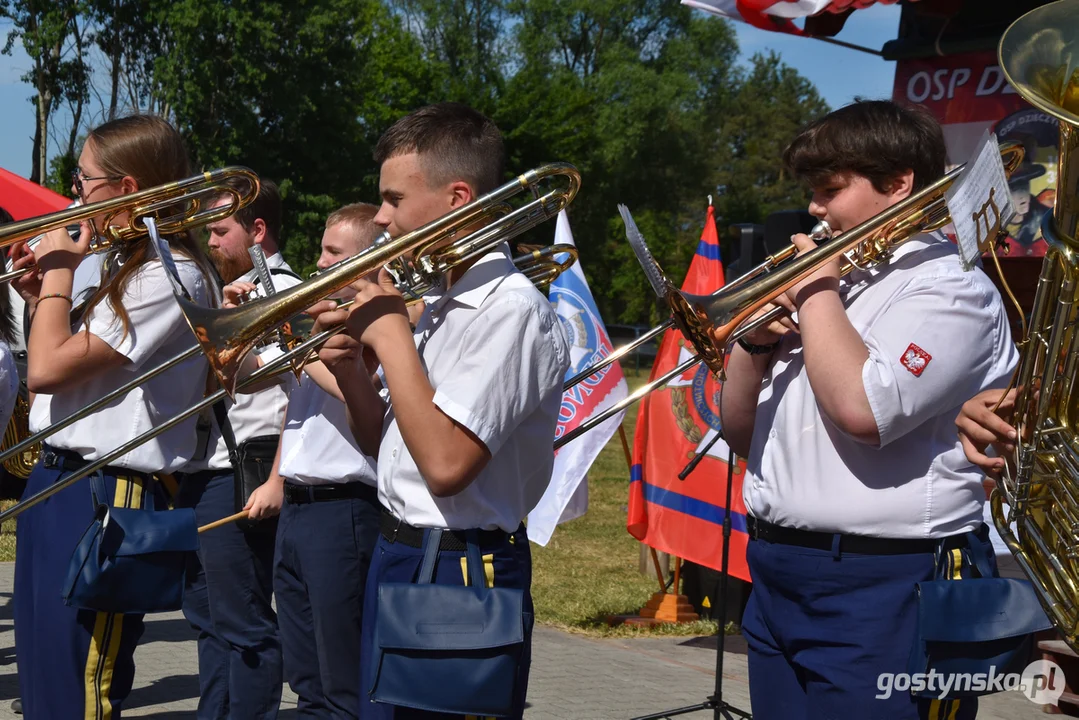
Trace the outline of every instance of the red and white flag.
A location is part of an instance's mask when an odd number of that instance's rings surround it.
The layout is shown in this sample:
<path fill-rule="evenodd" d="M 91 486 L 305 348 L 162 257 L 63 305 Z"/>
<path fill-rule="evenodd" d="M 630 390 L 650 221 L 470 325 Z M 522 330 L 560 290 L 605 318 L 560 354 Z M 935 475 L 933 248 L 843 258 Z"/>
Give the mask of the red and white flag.
<path fill-rule="evenodd" d="M 681 0 L 682 4 L 726 17 L 743 21 L 762 29 L 801 35 L 805 32 L 793 21 L 825 12 L 832 13 L 841 13 L 854 9 L 864 9 L 876 4 L 888 5 L 895 4 L 900 0 Z"/>

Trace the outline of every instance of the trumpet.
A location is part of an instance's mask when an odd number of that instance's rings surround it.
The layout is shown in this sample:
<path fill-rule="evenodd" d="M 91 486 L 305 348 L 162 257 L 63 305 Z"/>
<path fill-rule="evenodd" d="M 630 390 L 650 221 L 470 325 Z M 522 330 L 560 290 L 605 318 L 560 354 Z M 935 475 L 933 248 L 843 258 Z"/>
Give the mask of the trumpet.
<path fill-rule="evenodd" d="M 438 282 L 438 275 L 486 252 L 555 215 L 572 201 L 580 185 L 580 176 L 572 165 L 558 163 L 522 174 L 517 179 L 397 240 L 387 240 L 329 268 L 317 277 L 269 297 L 258 299 L 236 308 L 187 316 L 191 309 L 206 310 L 177 296 L 189 323 L 195 331 L 197 344 L 83 409 L 34 435 L 0 456 L 7 457 L 87 415 L 162 372 L 204 352 L 222 381 L 222 388 L 168 420 L 79 469 L 62 480 L 0 513 L 0 523 L 21 513 L 110 463 L 244 387 L 254 386 L 289 368 L 297 358 L 307 358 L 312 350 L 343 328 L 332 328 L 310 337 L 239 381 L 235 373 L 247 352 L 277 327 L 321 299 L 388 262 L 391 257 L 411 252 L 414 264 L 429 283 Z M 492 208 L 501 214 L 506 199 L 527 188 L 538 194 L 535 185 L 555 175 L 565 178 L 565 186 L 556 188 L 513 211 L 443 247 L 438 247 L 446 240 L 484 220 Z M 571 265 L 577 254 L 565 248 L 532 253 L 534 267 L 528 276 L 548 282 Z M 560 252 L 571 253 L 568 260 L 553 259 Z M 258 328 L 243 326 L 244 321 L 258 324 Z M 231 329 L 238 337 L 227 335 Z M 221 368 L 232 372 L 222 375 Z M 215 322 L 215 315 L 225 321 Z"/>
<path fill-rule="evenodd" d="M 693 346 L 697 353 L 666 374 L 642 386 L 625 398 L 561 437 L 555 443 L 555 449 L 560 448 L 669 382 L 702 361 L 722 380 L 724 373 L 724 358 L 729 344 L 782 315 L 785 310 L 776 308 L 755 318 L 751 317 L 781 294 L 829 262 L 840 260 L 840 272 L 844 275 L 855 269 L 868 269 L 886 263 L 896 247 L 917 235 L 939 229 L 951 221 L 944 195 L 960 176 L 965 166 L 958 166 L 929 186 L 809 252 L 799 256 L 793 244 L 750 272 L 747 280 L 733 283 L 710 295 L 694 295 L 681 292 L 665 275 L 653 257 L 627 209 L 620 206 L 629 241 L 655 292 L 667 304 L 672 319 L 634 341 L 635 348 L 671 327 L 676 327 Z M 1024 158 L 1024 149 L 1019 143 L 1004 143 L 999 148 L 1006 173 L 1010 178 Z M 634 348 L 616 351 L 603 361 L 587 368 L 569 381 L 566 388 L 583 381 Z M 821 225 L 813 231 L 821 239 L 831 231 Z"/>
<path fill-rule="evenodd" d="M 159 232 L 165 235 L 183 232 L 227 217 L 254 201 L 259 192 L 259 178 L 252 170 L 239 166 L 231 166 L 91 204 L 77 203 L 66 209 L 0 227 L 0 248 L 41 236 L 53 230 L 89 221 L 93 231 L 89 252 L 97 254 L 145 237 L 148 231 L 142 219 L 146 217 L 155 217 Z M 14 280 L 33 269 L 29 267 L 0 274 L 0 284 Z M 229 203 L 216 207 L 208 206 L 216 199 L 223 196 L 229 197 Z M 103 229 L 98 229 L 92 220 L 103 215 Z M 247 185 L 241 191 L 232 187 L 228 181 Z M 114 224 L 120 215 L 128 216 L 124 224 Z"/>

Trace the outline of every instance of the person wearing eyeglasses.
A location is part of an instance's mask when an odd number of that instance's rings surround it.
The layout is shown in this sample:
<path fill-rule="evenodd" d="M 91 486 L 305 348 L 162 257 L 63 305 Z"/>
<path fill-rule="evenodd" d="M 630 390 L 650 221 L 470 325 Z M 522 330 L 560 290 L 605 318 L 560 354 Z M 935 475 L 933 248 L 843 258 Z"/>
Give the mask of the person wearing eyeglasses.
<path fill-rule="evenodd" d="M 17 522 L 14 610 L 19 686 L 24 714 L 31 718 L 119 718 L 134 681 L 134 649 L 143 631 L 143 615 L 99 611 L 66 605 L 61 595 L 73 551 L 94 518 L 97 505 L 163 511 L 169 499 L 157 478 L 167 479 L 192 458 L 197 443 L 194 416 L 111 462 L 94 475 L 24 511 Z M 14 268 L 37 266 L 14 283 L 29 307 L 27 378 L 31 395 L 30 430 L 36 432 L 79 411 L 192 345 L 192 337 L 173 295 L 167 269 L 156 259 L 146 236 L 120 245 L 78 322 L 72 323 L 76 271 L 83 263 L 94 233 L 105 231 L 102 222 L 127 222 L 126 212 L 110 220 L 102 215 L 82 224 L 76 240 L 64 228 L 48 232 L 33 250 L 16 247 Z M 196 357 L 144 382 L 113 403 L 50 435 L 27 482 L 26 496 L 37 494 L 201 399 L 208 369 L 204 357 Z M 188 156 L 179 132 L 160 117 L 137 115 L 107 122 L 88 133 L 72 188 L 84 204 L 115 198 L 190 176 Z M 174 254 L 176 275 L 195 303 L 208 307 L 215 301 L 215 279 L 208 259 L 191 232 L 164 236 Z"/>

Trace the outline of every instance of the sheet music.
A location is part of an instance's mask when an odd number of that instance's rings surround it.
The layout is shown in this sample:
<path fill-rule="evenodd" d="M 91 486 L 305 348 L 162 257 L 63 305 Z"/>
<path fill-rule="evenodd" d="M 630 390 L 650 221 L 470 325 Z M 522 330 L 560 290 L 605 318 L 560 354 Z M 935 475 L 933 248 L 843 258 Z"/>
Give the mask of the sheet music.
<path fill-rule="evenodd" d="M 944 195 L 955 229 L 963 268 L 968 271 L 974 267 L 983 253 L 991 250 L 999 232 L 1013 216 L 1015 211 L 996 136 L 985 131 L 975 152 L 958 179 Z"/>

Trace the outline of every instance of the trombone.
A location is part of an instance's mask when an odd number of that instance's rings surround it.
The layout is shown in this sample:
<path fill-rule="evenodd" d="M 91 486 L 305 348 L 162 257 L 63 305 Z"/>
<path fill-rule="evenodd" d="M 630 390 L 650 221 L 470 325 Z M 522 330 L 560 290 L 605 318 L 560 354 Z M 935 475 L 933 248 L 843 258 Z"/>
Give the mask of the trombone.
<path fill-rule="evenodd" d="M 420 228 L 394 239 L 383 238 L 366 250 L 329 268 L 318 276 L 279 293 L 227 309 L 205 308 L 177 295 L 182 312 L 217 377 L 230 396 L 234 394 L 239 370 L 244 359 L 266 334 L 276 329 L 303 310 L 354 281 L 400 257 L 409 263 L 410 272 L 433 284 L 448 271 L 484 254 L 501 243 L 555 216 L 572 201 L 580 187 L 580 176 L 576 168 L 566 163 L 553 163 L 526 172 L 508 183 Z M 506 201 L 523 190 L 530 190 L 536 199 L 506 214 Z M 566 183 L 539 196 L 539 185 L 557 176 Z M 491 222 L 455 240 L 456 236 L 485 222 Z"/>
<path fill-rule="evenodd" d="M 569 244 L 555 244 L 532 249 L 513 258 L 515 267 L 539 289 L 543 290 L 578 259 L 577 247 Z M 286 351 L 311 338 L 315 319 L 305 314 L 288 321 L 289 331 L 281 340 Z M 404 295 L 407 306 L 423 300 L 423 296 L 434 287 L 426 280 L 419 280 L 413 285 L 402 278 L 395 282 L 396 288 Z M 306 357 L 294 359 L 292 369 L 298 381 L 305 366 L 316 358 L 318 347 L 313 347 Z M 321 343 L 344 328 L 338 327 L 323 331 Z M 338 303 L 338 309 L 346 309 L 353 304 L 352 299 Z M 7 454 L 0 453 L 0 463 Z M 312 277 L 321 273 L 315 272 Z"/>
<path fill-rule="evenodd" d="M 103 407 L 110 405 L 150 379 L 199 355 L 202 350 L 197 343 L 189 348 L 74 413 L 33 434 L 0 453 L 0 464 L 29 450 L 46 438 Z M 577 248 L 566 243 L 543 247 L 517 256 L 513 260 L 518 269 L 541 290 L 548 285 L 577 260 Z M 291 369 L 298 378 L 306 364 L 312 361 L 322 343 L 344 328 L 340 326 L 323 331 L 317 335 L 310 334 L 315 320 L 302 313 L 291 320 L 290 325 L 297 330 L 286 337 L 287 353 L 304 346 L 308 349 L 303 355 L 290 355 L 290 364 L 277 366 L 276 374 Z M 414 287 L 398 287 L 410 302 L 418 301 L 431 287 L 422 285 Z M 339 304 L 341 308 L 347 307 L 352 301 Z M 266 379 L 271 374 L 261 374 L 259 379 Z"/>
<path fill-rule="evenodd" d="M 91 222 L 94 235 L 91 240 L 90 253 L 98 254 L 142 238 L 149 233 L 141 218 L 154 217 L 162 235 L 179 233 L 226 218 L 254 201 L 259 191 L 259 178 L 252 170 L 241 166 L 229 166 L 125 195 L 86 205 L 74 205 L 64 210 L 5 225 L 0 230 L 0 247 L 6 247 L 20 241 L 32 239 L 53 230 L 86 221 Z M 12 281 L 33 270 L 29 267 L 0 274 L 0 284 Z M 229 203 L 216 207 L 205 207 L 221 196 L 229 197 Z M 104 216 L 100 232 L 93 224 L 92 218 Z M 113 222 L 122 214 L 127 214 L 127 222 L 116 226 Z M 247 187 L 239 191 L 230 184 L 241 180 Z"/>
<path fill-rule="evenodd" d="M 244 357 L 264 336 L 321 299 L 388 262 L 393 251 L 395 256 L 411 252 L 414 265 L 428 282 L 436 283 L 438 276 L 553 217 L 571 202 L 580 186 L 580 176 L 572 165 L 557 163 L 527 172 L 488 194 L 396 240 L 387 240 L 327 269 L 324 274 L 281 292 L 231 309 L 210 311 L 176 296 L 199 343 L 74 414 L 62 420 L 7 451 L 1 458 L 19 452 L 37 440 L 73 423 L 167 369 L 205 352 L 223 387 L 161 424 L 75 471 L 71 475 L 0 513 L 0 522 L 12 518 L 103 467 L 238 390 L 256 385 L 293 366 L 294 359 L 308 357 L 313 349 L 344 328 L 335 327 L 308 338 L 239 381 L 235 375 Z M 562 245 L 529 253 L 533 267 L 526 273 L 534 281 L 550 282 L 577 257 Z M 439 249 L 437 245 L 485 220 L 491 212 L 504 213 L 506 199 L 527 188 L 538 196 L 529 203 Z M 565 177 L 566 185 L 539 196 L 535 185 L 553 176 Z M 556 260 L 553 255 L 570 252 L 569 260 Z M 189 316 L 192 307 L 203 312 Z M 244 326 L 244 322 L 255 323 L 255 327 Z M 232 329 L 239 337 L 228 335 Z"/>
<path fill-rule="evenodd" d="M 866 269 L 886 263 L 894 248 L 917 235 L 938 229 L 951 222 L 945 195 L 962 173 L 966 165 L 960 165 L 932 184 L 830 241 L 802 255 L 797 255 L 793 244 L 749 273 L 749 279 L 730 284 L 710 295 L 694 295 L 682 292 L 668 279 L 652 256 L 627 209 L 620 205 L 629 240 L 654 290 L 668 305 L 672 318 L 635 341 L 634 348 L 673 326 L 693 345 L 697 353 L 662 376 L 648 383 L 555 441 L 556 450 L 592 429 L 701 362 L 722 379 L 727 345 L 784 314 L 784 308 L 776 308 L 753 320 L 749 318 L 785 291 L 829 262 L 841 258 L 840 272 L 844 275 L 855 269 Z M 1017 143 L 1003 143 L 1000 150 L 1006 174 L 1010 177 L 1019 166 L 1024 156 L 1024 148 Z M 618 350 L 606 359 L 586 369 L 566 383 L 566 388 L 583 381 L 630 351 L 633 347 Z M 815 228 L 814 233 L 824 233 L 826 228 Z"/>

